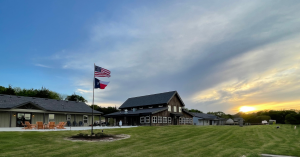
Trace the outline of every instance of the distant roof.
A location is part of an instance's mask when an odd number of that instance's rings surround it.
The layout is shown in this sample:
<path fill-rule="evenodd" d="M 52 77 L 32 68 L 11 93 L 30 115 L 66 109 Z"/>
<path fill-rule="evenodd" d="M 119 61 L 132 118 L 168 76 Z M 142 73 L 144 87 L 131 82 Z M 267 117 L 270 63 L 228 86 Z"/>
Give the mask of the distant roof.
<path fill-rule="evenodd" d="M 182 102 L 183 106 L 185 106 L 178 93 L 176 92 L 178 91 L 171 91 L 169 92 L 161 93 L 149 95 L 142 96 L 129 98 L 119 107 L 121 109 L 131 107 L 145 106 L 152 105 L 163 104 L 167 104 L 176 93 L 178 97 L 181 102 Z"/>
<path fill-rule="evenodd" d="M 192 112 L 188 112 L 190 113 L 196 117 L 210 120 L 219 120 L 221 119 L 216 116 L 211 114 L 200 113 Z"/>
<path fill-rule="evenodd" d="M 244 119 L 242 118 L 235 118 L 232 120 L 236 121 L 243 120 L 244 122 Z"/>
<path fill-rule="evenodd" d="M 71 101 L 67 101 L 51 99 L 44 98 L 28 97 L 22 96 L 8 95 L 0 94 L 0 109 L 8 109 L 17 108 L 21 106 L 29 103 L 36 107 L 41 109 L 42 110 L 50 111 L 65 112 L 74 112 L 87 113 L 91 113 L 92 109 L 86 104 L 82 102 Z M 95 111 L 94 109 L 94 113 L 101 113 L 103 112 Z"/>
<path fill-rule="evenodd" d="M 139 109 L 135 111 L 131 110 L 128 110 L 127 113 L 124 111 L 115 112 L 113 113 L 104 115 L 105 117 L 116 116 L 127 116 L 125 115 L 129 116 L 140 115 L 150 114 L 154 114 L 168 109 L 167 107 L 160 107 L 162 108 L 157 108 L 143 109 Z"/>

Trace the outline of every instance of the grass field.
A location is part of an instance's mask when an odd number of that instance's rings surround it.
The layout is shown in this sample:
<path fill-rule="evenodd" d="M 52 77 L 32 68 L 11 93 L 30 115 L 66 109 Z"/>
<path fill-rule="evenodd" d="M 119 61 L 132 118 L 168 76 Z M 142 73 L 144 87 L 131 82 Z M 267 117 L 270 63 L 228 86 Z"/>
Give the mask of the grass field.
<path fill-rule="evenodd" d="M 243 127 L 233 126 L 177 126 L 151 127 L 141 127 L 125 129 L 118 129 L 104 130 L 104 132 L 111 134 L 130 134 L 131 138 L 123 140 L 111 142 L 72 142 L 63 139 L 79 133 L 90 133 L 90 131 L 65 131 L 43 132 L 0 132 L 0 156 L 106 156 L 110 157 L 119 156 L 152 156 L 156 157 L 163 156 L 179 156 L 224 157 L 257 156 L 261 153 L 283 155 L 300 156 L 300 138 L 299 129 L 295 130 L 289 125 L 280 125 L 281 129 L 275 129 L 275 125 L 267 126 L 247 126 Z M 100 130 L 96 130 L 95 133 L 100 132 Z"/>

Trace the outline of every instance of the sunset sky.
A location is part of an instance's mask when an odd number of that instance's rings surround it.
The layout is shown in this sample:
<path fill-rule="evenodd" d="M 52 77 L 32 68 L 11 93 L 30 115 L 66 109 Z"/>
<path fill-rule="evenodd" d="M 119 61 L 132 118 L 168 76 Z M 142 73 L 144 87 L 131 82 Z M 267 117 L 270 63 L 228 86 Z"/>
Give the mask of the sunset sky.
<path fill-rule="evenodd" d="M 111 71 L 111 78 L 99 78 L 104 81 L 111 81 L 105 90 L 95 89 L 95 104 L 102 106 L 120 106 L 127 98 L 177 90 L 188 109 L 194 108 L 205 112 L 212 111 L 221 111 L 232 114 L 238 112 L 241 106 L 252 107 L 256 110 L 273 109 L 300 109 L 300 1 L 296 0 L 282 1 L 269 0 L 261 1 L 175 1 L 154 0 L 150 1 L 73 1 L 19 1 L 0 1 L 0 86 L 7 87 L 10 83 L 13 87 L 30 88 L 39 88 L 43 86 L 59 93 L 69 95 L 75 93 L 84 96 L 90 105 L 92 100 L 93 67 L 94 63 Z"/>

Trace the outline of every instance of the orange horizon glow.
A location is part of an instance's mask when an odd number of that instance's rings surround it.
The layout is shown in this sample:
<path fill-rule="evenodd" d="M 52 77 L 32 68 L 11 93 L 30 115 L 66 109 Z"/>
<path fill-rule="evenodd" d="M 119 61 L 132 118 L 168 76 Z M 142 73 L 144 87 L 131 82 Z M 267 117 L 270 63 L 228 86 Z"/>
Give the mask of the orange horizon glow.
<path fill-rule="evenodd" d="M 240 110 L 238 111 L 244 112 L 248 112 L 256 110 L 254 107 L 244 106 L 240 107 Z"/>

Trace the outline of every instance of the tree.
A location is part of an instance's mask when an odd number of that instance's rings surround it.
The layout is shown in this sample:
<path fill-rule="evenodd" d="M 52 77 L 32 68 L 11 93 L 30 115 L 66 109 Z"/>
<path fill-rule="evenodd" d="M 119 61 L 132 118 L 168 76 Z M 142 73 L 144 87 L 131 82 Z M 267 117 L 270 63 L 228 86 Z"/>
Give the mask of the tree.
<path fill-rule="evenodd" d="M 189 112 L 202 113 L 203 113 L 203 112 L 197 109 L 192 109 L 187 111 L 189 111 Z"/>
<path fill-rule="evenodd" d="M 289 113 L 291 114 L 286 115 L 285 119 L 285 123 L 290 124 L 300 124 L 300 114 L 294 113 Z"/>
<path fill-rule="evenodd" d="M 70 96 L 68 96 L 64 99 L 70 101 L 75 101 L 87 103 L 88 101 L 83 97 L 79 95 L 76 95 L 75 93 Z"/>

